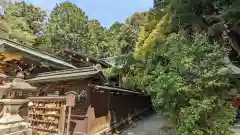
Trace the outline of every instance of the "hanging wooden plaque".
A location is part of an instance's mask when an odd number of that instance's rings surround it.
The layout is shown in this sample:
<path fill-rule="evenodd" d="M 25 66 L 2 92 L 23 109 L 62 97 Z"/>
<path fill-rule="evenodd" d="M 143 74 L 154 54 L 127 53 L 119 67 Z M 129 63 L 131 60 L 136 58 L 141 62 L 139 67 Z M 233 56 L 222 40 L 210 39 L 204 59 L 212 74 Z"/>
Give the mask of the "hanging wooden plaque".
<path fill-rule="evenodd" d="M 73 91 L 68 92 L 66 94 L 66 99 L 67 97 L 66 101 L 66 105 L 72 107 L 76 106 L 75 105 L 75 101 L 76 95 L 77 93 Z"/>

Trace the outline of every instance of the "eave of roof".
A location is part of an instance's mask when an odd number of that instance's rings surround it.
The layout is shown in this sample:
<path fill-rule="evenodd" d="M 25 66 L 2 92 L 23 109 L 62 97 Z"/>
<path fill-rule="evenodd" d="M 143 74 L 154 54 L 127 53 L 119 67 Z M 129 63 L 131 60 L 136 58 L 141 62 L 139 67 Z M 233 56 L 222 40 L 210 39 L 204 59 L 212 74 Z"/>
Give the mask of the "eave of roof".
<path fill-rule="evenodd" d="M 63 69 L 70 68 L 77 68 L 71 64 L 64 61 L 58 58 L 46 53 L 42 52 L 39 51 L 39 50 L 32 48 L 28 46 L 23 45 L 9 40 L 4 38 L 1 38 L 0 36 L 0 45 L 7 45 L 11 47 L 21 51 L 29 54 L 40 58 L 46 61 L 49 61 L 58 65 L 60 65 L 61 65 Z M 61 66 L 57 66 L 59 67 Z"/>
<path fill-rule="evenodd" d="M 67 49 L 66 49 L 62 51 L 64 52 L 64 53 L 73 55 L 78 56 L 82 58 L 87 58 L 91 61 L 97 64 L 99 64 L 104 68 L 110 68 L 111 66 L 111 64 L 107 63 L 107 62 L 102 60 L 86 54 L 79 52 L 74 51 Z"/>
<path fill-rule="evenodd" d="M 96 65 L 96 66 L 87 67 L 74 69 L 65 70 L 61 70 L 52 72 L 48 72 L 39 74 L 37 77 L 30 79 L 26 80 L 26 82 L 31 83 L 44 83 L 49 82 L 66 81 L 80 79 L 84 79 L 93 77 L 98 76 L 100 76 L 99 77 L 103 83 L 107 83 L 107 79 L 105 77 L 102 73 L 101 67 L 100 65 Z"/>
<path fill-rule="evenodd" d="M 146 93 L 140 92 L 128 89 L 117 87 L 105 86 L 107 85 L 103 86 L 97 85 L 89 84 L 90 87 L 95 87 L 93 88 L 107 90 L 119 92 L 130 93 L 139 95 L 148 96 L 150 96 Z"/>

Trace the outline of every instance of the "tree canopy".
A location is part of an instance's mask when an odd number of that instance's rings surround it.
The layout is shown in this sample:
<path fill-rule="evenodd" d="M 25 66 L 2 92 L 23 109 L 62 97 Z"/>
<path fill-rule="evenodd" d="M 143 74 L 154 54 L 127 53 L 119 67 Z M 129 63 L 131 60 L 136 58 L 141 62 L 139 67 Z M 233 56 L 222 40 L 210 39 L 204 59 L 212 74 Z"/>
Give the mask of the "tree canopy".
<path fill-rule="evenodd" d="M 38 7 L 34 7 L 33 5 L 29 5 L 24 2 L 21 2 L 17 3 L 4 3 L 4 12 L 0 19 L 0 35 L 6 38 L 7 38 L 18 41 L 18 42 L 27 44 L 31 45 L 35 43 L 37 37 L 37 33 L 41 32 L 44 24 L 44 22 L 46 15 L 45 11 Z"/>
<path fill-rule="evenodd" d="M 87 23 L 87 18 L 84 12 L 74 4 L 69 2 L 65 2 L 57 5 L 53 10 L 50 15 L 50 16 L 47 28 L 44 32 L 44 36 L 50 39 L 48 39 L 50 47 L 52 52 L 56 52 L 62 48 L 71 49 L 76 49 L 85 52 L 88 50 L 87 45 L 88 45 L 87 38 L 88 37 L 87 32 L 88 30 L 86 25 Z"/>

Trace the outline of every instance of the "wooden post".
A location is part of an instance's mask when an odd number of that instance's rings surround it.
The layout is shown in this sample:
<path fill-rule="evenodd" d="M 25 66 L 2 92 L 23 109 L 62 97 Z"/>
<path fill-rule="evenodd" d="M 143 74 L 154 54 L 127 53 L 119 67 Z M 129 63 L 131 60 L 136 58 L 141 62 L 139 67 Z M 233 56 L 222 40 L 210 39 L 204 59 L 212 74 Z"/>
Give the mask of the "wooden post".
<path fill-rule="evenodd" d="M 68 106 L 68 115 L 67 128 L 67 135 L 69 135 L 70 122 L 71 118 L 71 111 L 72 107 L 70 106 Z"/>
<path fill-rule="evenodd" d="M 73 91 L 68 92 L 66 93 L 67 101 L 66 99 L 66 104 L 68 107 L 68 115 L 67 128 L 67 132 L 66 130 L 67 134 L 65 135 L 69 135 L 70 124 L 71 118 L 71 110 L 73 106 L 74 108 L 75 104 L 75 100 L 77 93 Z"/>
<path fill-rule="evenodd" d="M 64 135 L 65 134 L 65 130 L 66 118 L 66 105 L 63 105 L 63 106 L 60 111 L 60 119 L 61 123 L 59 123 L 60 131 L 60 135 Z"/>

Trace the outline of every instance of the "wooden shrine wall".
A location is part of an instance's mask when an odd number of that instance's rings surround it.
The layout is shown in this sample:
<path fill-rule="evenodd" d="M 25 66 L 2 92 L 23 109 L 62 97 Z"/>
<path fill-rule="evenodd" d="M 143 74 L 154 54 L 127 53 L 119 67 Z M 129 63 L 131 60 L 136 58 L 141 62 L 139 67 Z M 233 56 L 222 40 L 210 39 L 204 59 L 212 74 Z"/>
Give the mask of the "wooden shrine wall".
<path fill-rule="evenodd" d="M 88 120 L 88 135 L 92 135 L 96 133 L 100 132 L 106 129 L 110 129 L 122 124 L 126 121 L 131 117 L 139 113 L 144 110 L 150 109 L 152 105 L 151 102 L 150 96 L 142 96 L 134 94 L 127 93 L 117 94 L 117 92 L 112 92 L 108 90 L 99 90 L 97 91 L 92 89 L 89 93 L 89 99 Z"/>
<path fill-rule="evenodd" d="M 105 90 L 98 91 L 98 92 L 92 89 L 89 92 L 89 101 L 88 118 L 88 134 L 91 135 L 105 129 L 110 127 L 111 119 L 111 114 L 109 117 L 109 105 L 110 101 L 109 95 L 109 91 L 103 91 Z"/>

